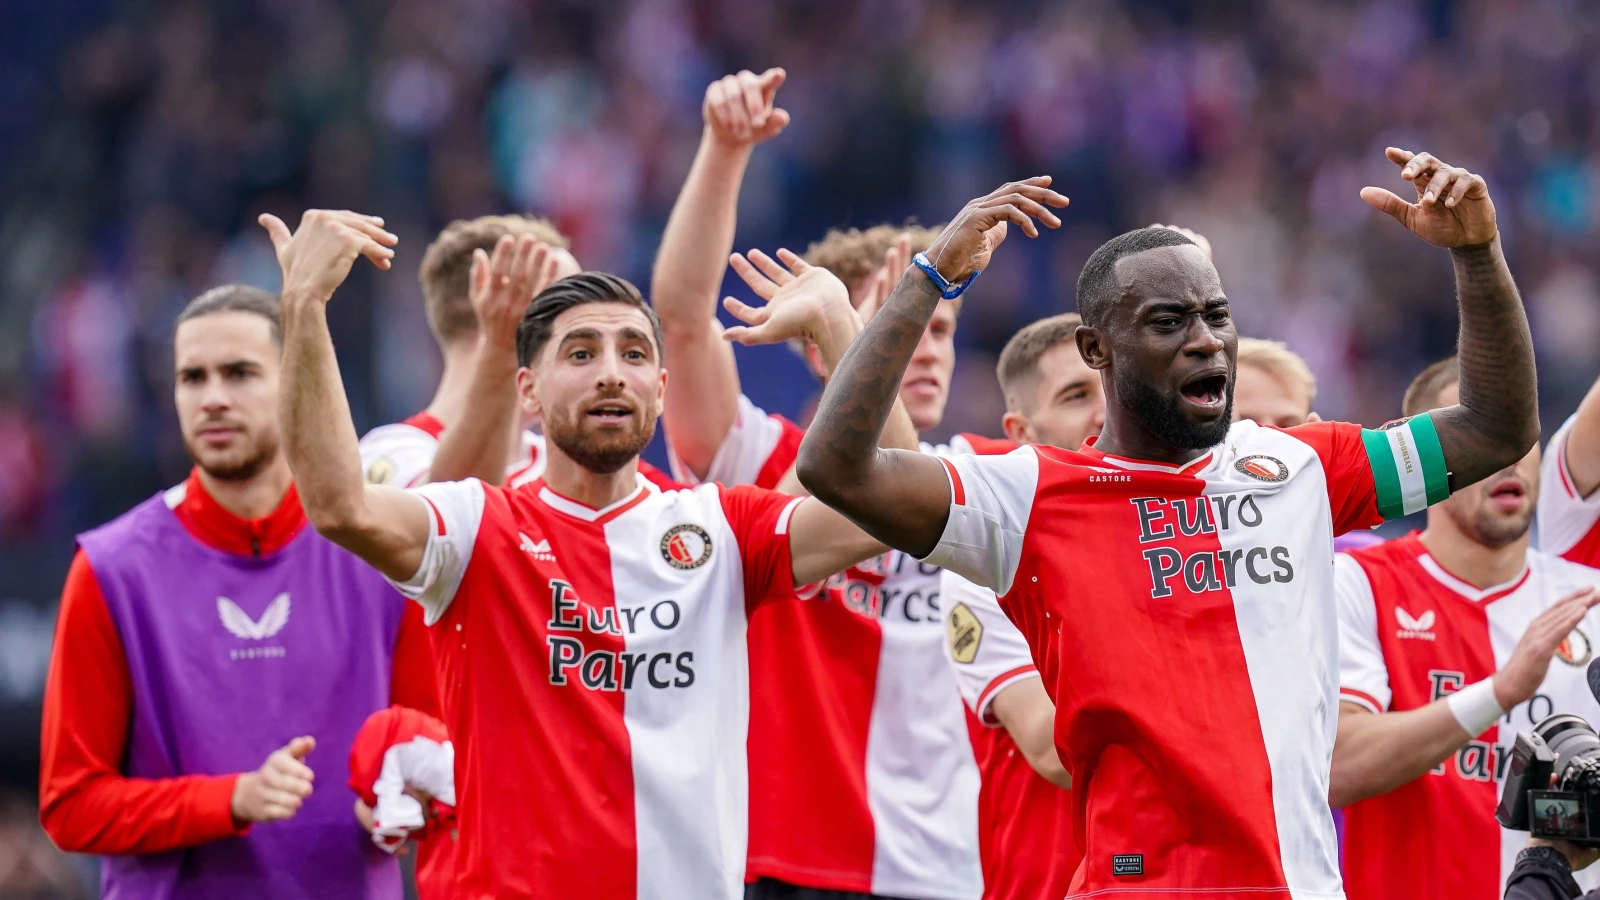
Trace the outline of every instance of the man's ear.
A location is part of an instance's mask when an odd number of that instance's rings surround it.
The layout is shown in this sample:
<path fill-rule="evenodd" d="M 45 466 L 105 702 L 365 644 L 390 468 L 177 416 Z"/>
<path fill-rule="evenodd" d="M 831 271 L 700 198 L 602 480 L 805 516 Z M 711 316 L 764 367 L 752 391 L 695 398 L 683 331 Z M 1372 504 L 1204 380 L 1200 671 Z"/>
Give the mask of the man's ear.
<path fill-rule="evenodd" d="M 525 415 L 536 418 L 542 418 L 542 409 L 539 402 L 537 392 L 537 378 L 532 368 L 524 366 L 519 368 L 516 374 L 516 384 L 518 395 L 518 404 L 520 409 Z"/>
<path fill-rule="evenodd" d="M 655 407 L 655 412 L 658 417 L 664 414 L 664 407 L 667 383 L 668 383 L 668 372 L 665 368 L 661 368 Z"/>
<path fill-rule="evenodd" d="M 1085 325 L 1079 325 L 1075 332 L 1075 339 L 1081 358 L 1092 370 L 1101 371 L 1109 367 L 1110 361 L 1109 353 L 1102 333 L 1099 329 Z"/>
<path fill-rule="evenodd" d="M 1031 423 L 1025 415 L 1014 411 L 1007 411 L 1002 418 L 1002 427 L 1007 438 L 1018 444 L 1032 443 Z"/>

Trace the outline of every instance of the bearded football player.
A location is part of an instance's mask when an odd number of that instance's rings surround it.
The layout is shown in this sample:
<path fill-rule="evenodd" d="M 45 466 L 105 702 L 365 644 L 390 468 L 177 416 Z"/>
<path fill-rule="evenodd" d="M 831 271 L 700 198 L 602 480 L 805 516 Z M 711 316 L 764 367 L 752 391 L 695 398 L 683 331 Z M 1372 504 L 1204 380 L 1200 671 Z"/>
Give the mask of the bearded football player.
<path fill-rule="evenodd" d="M 1030 446 L 1004 456 L 933 457 L 876 448 L 874 440 L 923 329 L 939 302 L 967 290 L 1013 225 L 1033 237 L 1067 202 L 1045 176 L 1012 183 L 968 204 L 906 274 L 835 372 L 799 454 L 798 474 L 813 493 L 892 546 L 993 589 L 1037 658 L 1057 661 L 1045 684 L 1056 706 L 1055 744 L 1078 793 L 1074 819 L 1086 853 L 1070 890 L 1145 897 L 1188 896 L 1199 890 L 1341 896 L 1334 830 L 1327 802 L 1328 768 L 1336 726 L 1338 648 L 1331 566 L 1333 535 L 1415 511 L 1516 462 L 1538 437 L 1532 349 L 1522 305 L 1500 250 L 1492 203 L 1482 178 L 1429 156 L 1391 148 L 1386 154 L 1417 191 L 1414 204 L 1373 186 L 1361 196 L 1433 246 L 1449 249 L 1455 266 L 1461 319 L 1461 402 L 1377 433 L 1337 422 L 1280 430 L 1229 420 L 1237 340 L 1221 278 L 1190 239 L 1165 229 L 1143 229 L 1114 238 L 1091 255 L 1078 281 L 1079 353 L 1102 375 L 1107 420 L 1095 441 L 1077 452 Z"/>
<path fill-rule="evenodd" d="M 1340 710 L 1329 801 L 1346 809 L 1345 871 L 1349 896 L 1358 900 L 1395 896 L 1490 900 L 1500 894 L 1528 835 L 1501 829 L 1492 816 L 1514 736 L 1552 713 L 1571 713 L 1595 722 L 1600 710 L 1588 688 L 1586 670 L 1599 629 L 1600 571 L 1529 549 L 1529 529 L 1541 489 L 1537 447 L 1519 461 L 1428 509 L 1427 528 L 1381 545 L 1336 556 L 1335 577 L 1340 629 Z M 1449 358 L 1420 373 L 1405 396 L 1404 414 L 1414 416 L 1459 403 L 1460 365 Z M 1579 873 L 1588 888 L 1600 883 L 1593 874 Z"/>
<path fill-rule="evenodd" d="M 441 655 L 445 716 L 456 754 L 459 897 L 535 896 L 739 898 L 745 869 L 747 685 L 746 618 L 749 612 L 883 550 L 883 546 L 820 502 L 747 487 L 663 491 L 638 473 L 638 455 L 655 431 L 667 384 L 659 323 L 633 286 L 616 276 L 584 272 L 558 281 L 535 297 L 515 335 L 519 409 L 543 422 L 549 459 L 543 478 L 518 488 L 494 487 L 474 479 L 405 490 L 364 483 L 354 429 L 327 329 L 325 306 L 361 255 L 387 266 L 397 239 L 371 216 L 312 210 L 292 235 L 281 221 L 264 216 L 284 273 L 284 439 L 307 514 L 318 530 L 365 559 L 423 607 Z M 529 246 L 494 279 L 528 271 Z"/>

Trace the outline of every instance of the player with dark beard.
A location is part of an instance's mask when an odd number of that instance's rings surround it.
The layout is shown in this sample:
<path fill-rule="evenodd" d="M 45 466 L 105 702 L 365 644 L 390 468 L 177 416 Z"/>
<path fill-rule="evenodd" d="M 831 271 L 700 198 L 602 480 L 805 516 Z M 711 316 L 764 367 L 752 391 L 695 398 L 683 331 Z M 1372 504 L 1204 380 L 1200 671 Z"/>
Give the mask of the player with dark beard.
<path fill-rule="evenodd" d="M 1007 455 L 938 459 L 874 446 L 904 370 L 939 300 L 961 295 L 1014 225 L 1033 237 L 1067 202 L 1045 176 L 1012 183 L 968 204 L 909 270 L 837 368 L 799 453 L 798 474 L 805 487 L 888 544 L 989 587 L 1027 639 L 1056 708 L 1055 745 L 1079 792 L 1075 820 L 1086 853 L 1071 892 L 1173 898 L 1210 890 L 1340 897 L 1334 830 L 1327 804 L 1328 764 L 1335 728 L 1338 650 L 1331 563 L 1334 534 L 1419 510 L 1519 460 L 1538 437 L 1533 352 L 1522 305 L 1500 249 L 1493 206 L 1482 178 L 1431 157 L 1390 147 L 1388 157 L 1417 191 L 1415 204 L 1374 186 L 1361 196 L 1428 243 L 1451 250 L 1461 316 L 1461 402 L 1375 433 L 1343 423 L 1313 423 L 1285 431 L 1229 421 L 1237 339 L 1222 282 L 1206 256 L 1187 237 L 1162 229 L 1142 229 L 1113 238 L 1092 255 L 1078 281 L 1079 352 L 1101 374 L 1107 398 L 1106 421 L 1096 441 L 1077 451 L 1029 446 Z"/>

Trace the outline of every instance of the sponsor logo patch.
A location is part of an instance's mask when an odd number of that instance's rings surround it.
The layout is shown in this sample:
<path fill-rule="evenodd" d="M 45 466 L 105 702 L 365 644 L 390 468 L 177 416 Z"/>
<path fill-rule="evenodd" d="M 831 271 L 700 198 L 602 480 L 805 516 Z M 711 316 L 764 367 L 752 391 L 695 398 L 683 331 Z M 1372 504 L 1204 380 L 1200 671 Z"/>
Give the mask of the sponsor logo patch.
<path fill-rule="evenodd" d="M 555 562 L 555 556 L 547 539 L 533 540 L 524 533 L 519 532 L 520 546 L 522 550 L 537 560 L 549 562 Z"/>
<path fill-rule="evenodd" d="M 1575 628 L 1559 646 L 1554 654 L 1564 662 L 1575 667 L 1581 667 L 1588 663 L 1592 655 L 1592 645 L 1586 634 L 1580 629 Z"/>
<path fill-rule="evenodd" d="M 1431 631 L 1436 619 L 1436 613 L 1432 610 L 1428 610 L 1418 617 L 1414 617 L 1405 610 L 1397 606 L 1395 610 L 1395 617 L 1400 627 L 1397 633 L 1397 637 L 1407 639 L 1415 639 L 1431 641 L 1436 640 L 1436 635 Z"/>
<path fill-rule="evenodd" d="M 1236 470 L 1257 480 L 1270 483 L 1285 482 L 1290 474 L 1286 464 L 1274 457 L 1263 455 L 1253 455 L 1239 459 L 1235 464 Z"/>
<path fill-rule="evenodd" d="M 660 550 L 663 558 L 669 565 L 681 570 L 689 570 L 697 568 L 709 561 L 712 551 L 712 540 L 704 529 L 694 524 L 680 524 L 669 529 L 661 539 Z"/>
<path fill-rule="evenodd" d="M 1128 876 L 1143 875 L 1143 859 L 1142 854 L 1117 854 L 1112 857 L 1113 876 Z"/>
<path fill-rule="evenodd" d="M 980 645 L 983 632 L 983 625 L 972 611 L 963 603 L 957 603 L 950 613 L 947 620 L 947 633 L 953 659 L 958 663 L 969 664 L 974 661 Z"/>
<path fill-rule="evenodd" d="M 372 462 L 365 472 L 366 483 L 379 485 L 388 484 L 396 472 L 396 465 L 389 457 L 380 457 Z"/>

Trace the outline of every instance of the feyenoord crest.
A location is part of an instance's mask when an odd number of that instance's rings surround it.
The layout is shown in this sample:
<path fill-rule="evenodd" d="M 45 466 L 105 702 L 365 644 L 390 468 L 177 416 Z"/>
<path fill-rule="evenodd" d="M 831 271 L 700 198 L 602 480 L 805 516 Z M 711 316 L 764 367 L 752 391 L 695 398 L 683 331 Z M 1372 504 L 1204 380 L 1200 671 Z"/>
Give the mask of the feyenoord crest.
<path fill-rule="evenodd" d="M 1289 474 L 1287 466 L 1281 461 L 1273 457 L 1264 455 L 1254 455 L 1240 458 L 1235 464 L 1236 470 L 1248 476 L 1264 482 L 1275 483 L 1286 481 Z"/>
<path fill-rule="evenodd" d="M 947 625 L 948 638 L 953 658 L 957 663 L 968 664 L 973 662 L 979 647 L 983 631 L 982 623 L 978 619 L 964 603 L 957 603 L 948 616 Z"/>
<path fill-rule="evenodd" d="M 1556 650 L 1556 656 L 1569 665 L 1580 667 L 1588 663 L 1592 655 L 1592 645 L 1586 634 L 1580 629 L 1575 628 L 1559 646 Z"/>
<path fill-rule="evenodd" d="M 660 551 L 666 562 L 675 568 L 683 570 L 695 569 L 705 564 L 710 558 L 712 551 L 712 542 L 707 532 L 696 524 L 682 524 L 673 527 L 666 532 L 660 542 Z"/>

